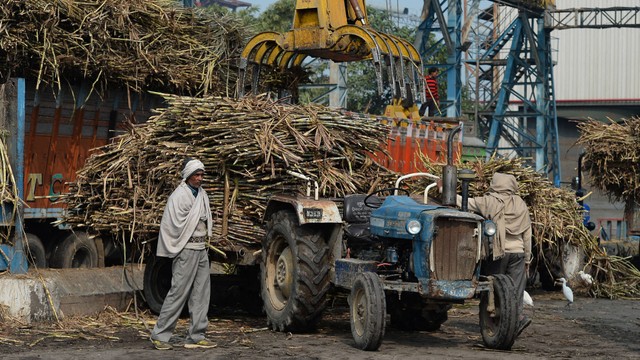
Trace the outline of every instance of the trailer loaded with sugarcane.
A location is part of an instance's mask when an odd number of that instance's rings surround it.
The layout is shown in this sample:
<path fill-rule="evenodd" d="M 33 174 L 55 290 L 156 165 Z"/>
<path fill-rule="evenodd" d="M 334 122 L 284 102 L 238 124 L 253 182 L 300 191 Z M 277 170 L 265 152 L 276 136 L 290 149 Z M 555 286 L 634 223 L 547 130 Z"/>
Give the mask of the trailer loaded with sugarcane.
<path fill-rule="evenodd" d="M 210 195 L 215 225 L 210 254 L 216 268 L 227 270 L 213 282 L 214 286 L 229 286 L 229 290 L 212 294 L 244 292 L 237 299 L 260 299 L 272 329 L 283 331 L 299 331 L 312 329 L 321 317 L 331 288 L 352 291 L 352 321 L 354 337 L 359 348 L 372 351 L 379 346 L 384 332 L 387 292 L 394 325 L 408 329 L 437 329 L 446 319 L 449 306 L 494 288 L 496 296 L 485 299 L 484 305 L 502 316 L 481 316 L 488 347 L 509 348 L 514 341 L 515 306 L 511 303 L 513 288 L 507 278 L 483 278 L 479 272 L 484 219 L 468 212 L 424 203 L 426 197 L 417 201 L 406 195 L 390 195 L 380 204 L 378 195 L 402 187 L 393 183 L 399 175 L 374 162 L 371 155 L 382 151 L 390 127 L 377 119 L 317 106 L 286 105 L 259 98 L 230 99 L 166 96 L 169 107 L 159 110 L 156 115 L 89 159 L 69 198 L 70 222 L 89 225 L 95 231 L 135 232 L 146 258 L 144 293 L 148 304 L 158 312 L 171 281 L 170 260 L 154 258 L 155 235 L 164 201 L 179 179 L 179 165 L 184 157 L 197 157 L 205 163 L 209 180 L 203 185 Z M 448 154 L 453 158 L 454 139 L 451 135 Z M 371 300 L 377 304 L 375 309 L 365 307 Z M 369 328 L 371 317 L 378 319 L 373 328 Z M 427 186 L 416 184 L 422 194 Z M 254 300 L 243 305 L 257 306 Z M 251 288 L 251 280 L 261 286 Z"/>
<path fill-rule="evenodd" d="M 122 263 L 128 250 L 110 236 L 101 237 L 82 229 L 73 229 L 62 221 L 66 213 L 66 203 L 61 200 L 93 149 L 105 145 L 128 128 L 129 124 L 145 122 L 153 108 L 162 106 L 160 97 L 146 93 L 153 89 L 186 94 L 226 92 L 224 78 L 232 81 L 237 74 L 218 54 L 240 54 L 244 33 L 239 21 L 230 15 L 209 18 L 178 7 L 171 1 L 130 1 L 112 0 L 101 2 L 68 1 L 64 2 L 10 0 L 0 5 L 0 28 L 4 29 L 0 48 L 0 150 L 2 154 L 0 232 L 0 268 L 23 273 L 28 267 L 89 268 Z"/>
<path fill-rule="evenodd" d="M 407 282 L 417 291 L 402 304 L 395 298 L 384 298 L 400 313 L 391 313 L 395 326 L 416 329 L 436 329 L 446 318 L 446 304 L 437 302 L 423 303 L 428 294 L 426 274 L 444 274 L 430 268 L 452 254 L 443 250 L 435 262 L 416 264 L 416 256 L 423 260 L 429 247 L 441 244 L 439 238 L 415 241 L 423 251 L 411 254 L 404 239 L 386 236 L 385 229 L 407 238 L 402 222 L 375 227 L 370 223 L 388 220 L 368 214 L 385 208 L 370 210 L 358 197 L 391 187 L 401 173 L 425 171 L 438 176 L 447 155 L 459 160 L 461 136 L 447 152 L 445 139 L 459 122 L 414 118 L 410 99 L 415 87 L 404 73 L 396 75 L 395 98 L 385 117 L 353 113 L 317 105 L 288 105 L 263 96 L 225 97 L 236 83 L 235 57 L 240 55 L 241 37 L 231 18 L 205 19 L 192 12 L 146 1 L 128 1 L 125 11 L 117 7 L 121 0 L 110 0 L 95 9 L 93 3 L 70 2 L 50 15 L 50 6 L 35 2 L 14 1 L 2 8 L 4 18 L 23 19 L 8 26 L 7 40 L 19 45 L 4 50 L 9 59 L 26 66 L 10 66 L 11 74 L 24 75 L 35 89 L 48 89 L 39 80 L 59 90 L 51 101 L 57 106 L 27 112 L 25 134 L 51 130 L 45 151 L 32 155 L 32 165 L 40 161 L 54 165 L 46 155 L 72 160 L 57 166 L 71 172 L 69 177 L 58 178 L 53 168 L 41 178 L 53 180 L 40 188 L 38 176 L 24 175 L 36 192 L 33 198 L 48 202 L 57 197 L 62 220 L 56 223 L 70 228 L 65 235 L 85 238 L 87 251 L 96 252 L 99 266 L 109 253 L 123 261 L 146 263 L 144 291 L 148 306 L 157 312 L 170 285 L 170 262 L 155 258 L 155 244 L 161 215 L 168 196 L 180 180 L 179 168 L 186 156 L 203 160 L 209 174 L 204 186 L 210 195 L 215 224 L 209 252 L 216 281 L 228 290 L 211 292 L 249 300 L 246 307 L 253 311 L 266 310 L 271 326 L 279 330 L 297 330 L 312 327 L 320 319 L 328 290 L 340 286 L 350 291 L 358 279 L 340 280 L 337 275 L 353 273 L 353 265 L 381 276 L 382 285 L 371 284 L 371 276 L 358 282 L 355 299 L 366 300 L 372 288 L 388 292 L 399 291 L 387 282 Z M 591 234 L 582 230 L 580 213 L 572 193 L 557 188 L 518 159 L 473 160 L 458 166 L 478 174 L 468 187 L 473 196 L 484 191 L 494 171 L 514 173 L 531 210 L 536 244 L 559 254 L 567 243 L 587 249 L 588 263 L 597 265 L 599 279 L 590 290 L 602 296 L 618 296 L 619 285 L 632 282 L 638 276 L 597 252 Z M 477 290 L 486 288 L 473 256 L 467 242 L 475 244 L 484 231 L 476 215 L 425 206 L 425 201 L 413 203 L 405 196 L 399 201 L 412 210 L 396 212 L 396 218 L 412 211 L 435 214 L 440 211 L 473 224 L 473 239 L 458 243 L 474 261 L 471 267 L 442 281 L 453 281 L 458 274 Z M 249 70 L 259 60 L 290 59 L 280 65 L 296 65 L 304 58 L 277 47 L 279 38 L 259 38 L 252 43 L 256 52 L 246 51 L 241 70 Z M 64 31 L 79 33 L 111 29 L 102 35 L 86 35 L 87 39 L 103 39 L 100 57 L 91 55 L 91 48 L 66 43 L 79 38 L 58 33 Z M 411 74 L 419 60 L 394 52 L 389 47 L 378 67 L 410 61 L 404 68 Z M 343 43 L 364 45 L 353 25 L 348 25 L 330 50 L 340 52 Z M 91 96 L 112 88 L 116 95 L 107 104 L 108 113 L 89 107 Z M 295 280 L 287 269 L 301 267 L 318 272 L 318 284 Z M 141 112 L 155 108 L 148 122 L 123 123 L 118 104 L 126 104 L 127 113 L 146 118 Z M 25 47 L 20 35 L 33 34 L 53 36 L 50 50 L 34 39 L 35 46 Z M 412 196 L 423 193 L 431 179 L 414 178 L 405 183 Z M 299 297 L 305 297 L 316 293 L 307 313 L 290 312 Z M 371 339 L 356 339 L 361 348 L 373 349 L 385 324 L 378 323 Z M 80 79 L 67 94 L 60 85 L 72 81 L 56 77 L 70 69 Z M 154 102 L 143 107 L 139 93 L 148 89 L 187 95 L 149 94 Z M 69 48 L 82 52 L 49 60 L 46 55 Z M 64 131 L 72 135 L 66 146 L 59 146 L 52 138 L 67 136 Z M 42 124 L 36 119 L 47 112 L 60 115 Z M 511 339 L 501 337 L 492 346 L 506 349 Z M 50 232 L 52 217 L 37 222 Z M 77 99 L 68 109 L 55 102 Z M 35 104 L 43 96 L 38 93 L 26 101 Z M 540 253 L 539 262 L 556 261 Z M 317 225 L 317 218 L 329 217 L 325 225 Z M 356 334 L 363 335 L 361 323 L 355 324 Z M 245 76 L 258 83 L 257 75 L 248 72 Z M 401 198 L 390 194 L 387 205 Z M 108 22 L 99 26 L 91 26 L 93 20 Z M 105 11 L 111 12 L 104 16 L 88 16 Z M 59 29 L 56 20 L 70 25 Z M 226 299 L 219 296 L 213 303 L 224 303 Z M 268 50 L 280 57 L 263 56 Z M 228 54 L 229 59 L 218 58 L 219 53 Z M 24 69 L 39 69 L 29 73 L 19 73 Z M 13 203 L 19 204 L 21 196 L 14 196 Z M 32 32 L 35 23 L 44 28 Z M 68 190 L 59 188 L 70 181 Z M 110 136 L 116 128 L 121 135 Z"/>

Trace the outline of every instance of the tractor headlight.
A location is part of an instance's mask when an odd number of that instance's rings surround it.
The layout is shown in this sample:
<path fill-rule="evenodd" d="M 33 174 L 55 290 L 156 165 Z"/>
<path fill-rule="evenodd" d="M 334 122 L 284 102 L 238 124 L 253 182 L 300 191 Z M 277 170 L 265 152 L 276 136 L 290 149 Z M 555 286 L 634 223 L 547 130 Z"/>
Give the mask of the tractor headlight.
<path fill-rule="evenodd" d="M 421 230 L 421 224 L 418 220 L 412 219 L 413 220 L 409 220 L 406 224 L 406 230 L 409 234 L 414 235 L 418 234 Z"/>
<path fill-rule="evenodd" d="M 497 227 L 495 223 L 493 221 L 489 220 L 485 220 L 483 225 L 484 233 L 487 236 L 493 236 L 495 235 L 497 231 Z"/>

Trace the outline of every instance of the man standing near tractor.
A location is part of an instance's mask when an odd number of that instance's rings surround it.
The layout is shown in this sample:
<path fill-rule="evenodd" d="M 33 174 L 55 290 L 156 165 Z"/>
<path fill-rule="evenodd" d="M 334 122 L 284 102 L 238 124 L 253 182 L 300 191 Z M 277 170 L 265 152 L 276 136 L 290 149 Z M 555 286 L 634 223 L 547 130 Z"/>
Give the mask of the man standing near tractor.
<path fill-rule="evenodd" d="M 187 161 L 182 171 L 182 181 L 170 196 L 166 205 L 161 222 L 157 248 L 157 256 L 173 258 L 171 287 L 165 299 L 156 324 L 151 334 L 151 341 L 158 350 L 169 350 L 173 347 L 169 342 L 183 308 L 188 300 L 190 324 L 184 348 L 214 348 L 216 344 L 206 339 L 205 335 L 208 324 L 207 314 L 210 300 L 210 264 L 205 240 L 212 235 L 212 219 L 208 195 L 201 186 L 204 174 L 204 164 L 198 160 L 191 159 Z"/>

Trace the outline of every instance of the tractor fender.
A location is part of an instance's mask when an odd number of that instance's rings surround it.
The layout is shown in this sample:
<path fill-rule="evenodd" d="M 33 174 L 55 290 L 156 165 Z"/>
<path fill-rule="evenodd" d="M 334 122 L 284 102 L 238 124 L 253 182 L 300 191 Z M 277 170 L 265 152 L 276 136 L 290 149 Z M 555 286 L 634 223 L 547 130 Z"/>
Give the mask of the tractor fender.
<path fill-rule="evenodd" d="M 342 223 L 342 218 L 338 207 L 334 201 L 324 199 L 316 200 L 312 198 L 292 196 L 290 195 L 274 195 L 268 200 L 267 207 L 264 216 L 263 221 L 269 219 L 273 213 L 283 209 L 290 209 L 294 211 L 298 219 L 299 225 L 310 224 L 335 224 Z"/>

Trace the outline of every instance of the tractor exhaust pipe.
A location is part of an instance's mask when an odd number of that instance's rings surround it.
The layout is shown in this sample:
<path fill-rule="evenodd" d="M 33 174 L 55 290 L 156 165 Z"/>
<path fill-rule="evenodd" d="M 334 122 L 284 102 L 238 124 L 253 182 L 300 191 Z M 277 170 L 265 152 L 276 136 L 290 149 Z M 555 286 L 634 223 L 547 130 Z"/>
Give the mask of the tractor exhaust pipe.
<path fill-rule="evenodd" d="M 461 169 L 458 174 L 458 176 L 462 183 L 462 199 L 461 210 L 466 212 L 468 209 L 469 189 L 469 185 L 471 181 L 475 179 L 475 171 L 468 169 Z"/>
<path fill-rule="evenodd" d="M 457 172 L 457 168 L 453 164 L 453 139 L 456 133 L 461 130 L 461 126 L 459 124 L 449 132 L 447 143 L 447 165 L 443 166 L 442 175 L 442 184 L 443 188 L 442 195 L 442 204 L 446 206 L 455 206 L 456 202 Z"/>

